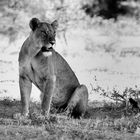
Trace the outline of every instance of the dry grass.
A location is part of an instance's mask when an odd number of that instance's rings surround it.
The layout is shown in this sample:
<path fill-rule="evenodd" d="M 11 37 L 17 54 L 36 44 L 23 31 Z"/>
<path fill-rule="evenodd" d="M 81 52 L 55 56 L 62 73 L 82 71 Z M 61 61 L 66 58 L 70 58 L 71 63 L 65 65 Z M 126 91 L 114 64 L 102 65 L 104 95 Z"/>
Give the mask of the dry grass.
<path fill-rule="evenodd" d="M 82 140 L 89 139 L 95 139 L 110 140 L 108 139 L 118 140 L 116 139 L 123 140 L 125 139 L 130 140 L 136 140 L 140 138 L 140 136 L 136 134 L 136 131 L 138 131 L 140 125 L 139 120 L 140 122 L 140 116 L 139 114 L 135 115 L 132 114 L 128 116 L 123 116 L 123 111 L 119 110 L 119 112 L 115 110 L 110 110 L 108 106 L 108 108 L 104 106 L 99 108 L 99 107 L 96 108 L 92 106 L 89 106 L 89 108 L 84 118 L 77 120 L 70 118 L 69 118 L 63 114 L 61 114 L 51 113 L 50 118 L 46 118 L 40 114 L 40 104 L 36 102 L 31 102 L 30 107 L 30 116 L 28 119 L 24 118 L 13 118 L 13 114 L 20 112 L 21 109 L 20 102 L 16 100 L 8 99 L 4 99 L 0 101 L 1 108 L 0 109 L 0 138 L 4 140 L 13 139 L 13 140 L 18 139 L 16 140 L 23 139 L 34 139 L 38 140 L 47 139 L 84 139 Z"/>

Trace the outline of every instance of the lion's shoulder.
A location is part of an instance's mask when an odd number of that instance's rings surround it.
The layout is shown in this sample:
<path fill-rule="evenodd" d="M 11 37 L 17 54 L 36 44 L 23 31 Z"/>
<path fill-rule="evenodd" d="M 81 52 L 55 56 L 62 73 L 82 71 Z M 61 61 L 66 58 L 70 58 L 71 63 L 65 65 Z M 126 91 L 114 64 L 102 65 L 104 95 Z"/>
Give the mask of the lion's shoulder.
<path fill-rule="evenodd" d="M 20 50 L 18 58 L 18 61 L 21 62 L 24 60 L 25 60 L 26 55 L 27 57 L 28 51 L 28 47 L 30 43 L 29 38 L 27 38 L 24 42 Z"/>

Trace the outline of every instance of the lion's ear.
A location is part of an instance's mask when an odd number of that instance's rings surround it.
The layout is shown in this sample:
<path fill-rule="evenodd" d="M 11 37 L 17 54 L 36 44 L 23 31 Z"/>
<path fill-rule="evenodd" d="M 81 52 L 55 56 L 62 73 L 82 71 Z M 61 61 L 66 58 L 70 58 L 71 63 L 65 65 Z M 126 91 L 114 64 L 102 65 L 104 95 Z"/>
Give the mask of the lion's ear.
<path fill-rule="evenodd" d="M 56 20 L 51 23 L 52 27 L 56 30 L 58 27 L 58 21 Z"/>
<path fill-rule="evenodd" d="M 29 25 L 33 32 L 34 30 L 35 32 L 35 30 L 38 26 L 40 22 L 39 19 L 35 18 L 32 18 L 30 21 Z"/>

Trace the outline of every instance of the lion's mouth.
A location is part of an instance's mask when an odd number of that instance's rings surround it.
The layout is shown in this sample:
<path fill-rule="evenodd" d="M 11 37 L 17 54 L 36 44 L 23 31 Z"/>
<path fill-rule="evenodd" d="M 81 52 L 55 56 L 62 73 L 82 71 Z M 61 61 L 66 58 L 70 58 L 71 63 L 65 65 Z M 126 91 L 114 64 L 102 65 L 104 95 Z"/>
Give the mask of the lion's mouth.
<path fill-rule="evenodd" d="M 43 52 L 50 52 L 53 48 L 52 47 L 48 48 L 44 46 L 41 48 L 42 53 Z"/>

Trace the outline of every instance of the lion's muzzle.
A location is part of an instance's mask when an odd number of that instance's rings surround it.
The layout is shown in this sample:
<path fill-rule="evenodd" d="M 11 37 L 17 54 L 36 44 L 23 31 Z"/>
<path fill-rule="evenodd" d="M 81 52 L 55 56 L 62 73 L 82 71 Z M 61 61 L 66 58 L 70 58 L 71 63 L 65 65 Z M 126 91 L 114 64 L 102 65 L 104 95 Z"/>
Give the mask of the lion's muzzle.
<path fill-rule="evenodd" d="M 48 52 L 52 50 L 52 47 L 48 48 L 44 46 L 41 48 L 42 53 L 43 52 Z"/>
<path fill-rule="evenodd" d="M 44 45 L 41 49 L 42 53 L 45 57 L 51 56 L 52 54 L 52 49 L 54 48 L 50 47 L 49 48 L 45 46 Z"/>
<path fill-rule="evenodd" d="M 55 40 L 53 40 L 49 42 L 52 46 L 55 44 Z"/>

